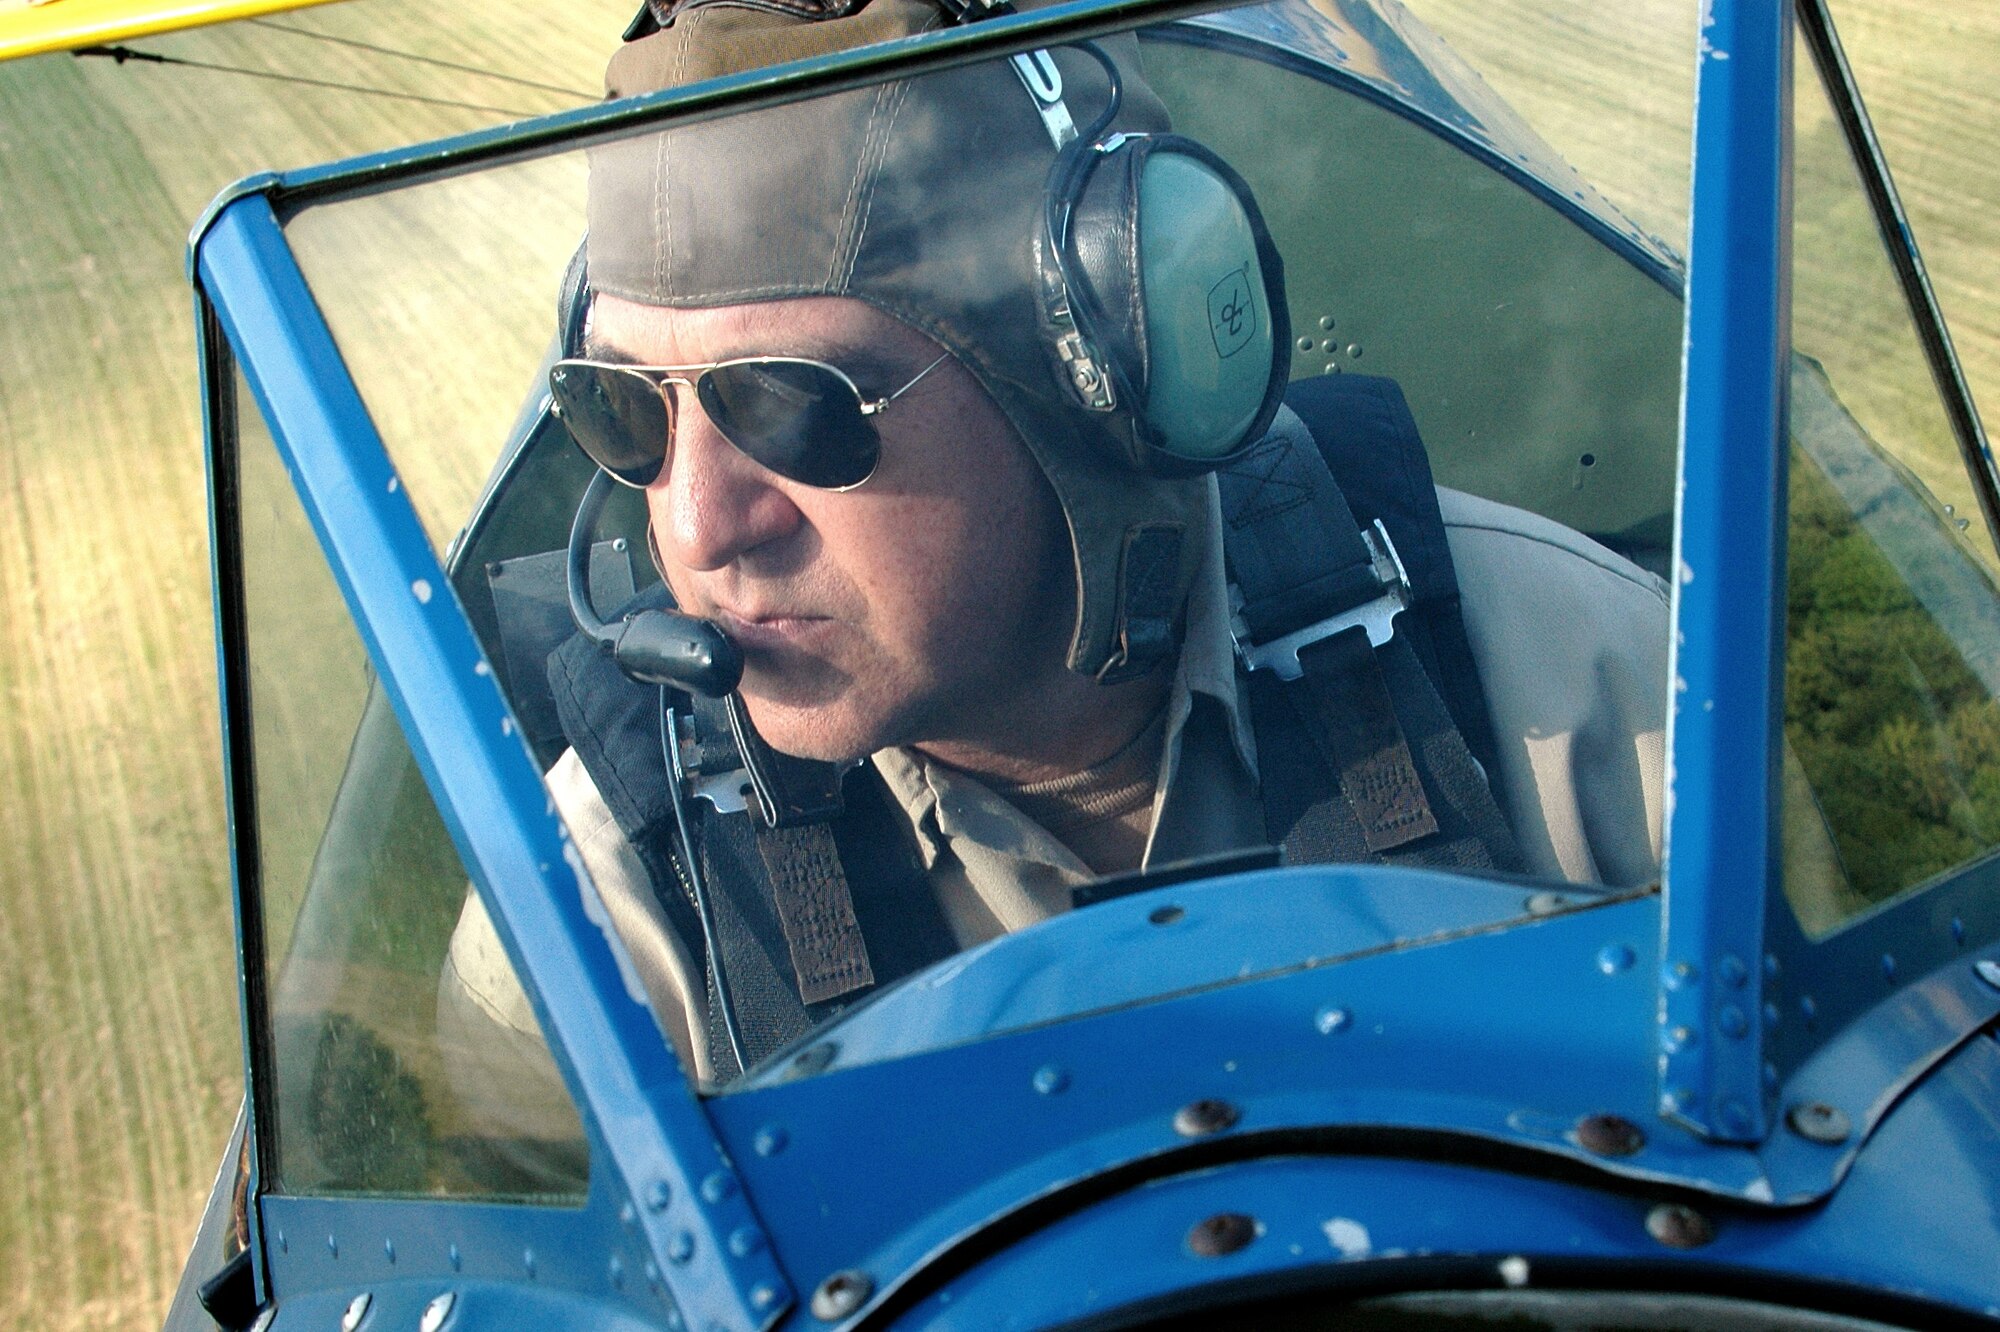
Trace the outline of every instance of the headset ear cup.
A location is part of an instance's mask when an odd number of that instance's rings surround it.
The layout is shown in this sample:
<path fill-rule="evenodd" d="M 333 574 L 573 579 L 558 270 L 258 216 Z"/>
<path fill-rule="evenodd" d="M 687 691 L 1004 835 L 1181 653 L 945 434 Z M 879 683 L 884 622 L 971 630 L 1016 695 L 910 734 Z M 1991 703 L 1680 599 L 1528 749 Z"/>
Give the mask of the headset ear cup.
<path fill-rule="evenodd" d="M 1135 195 L 1138 260 L 1146 322 L 1143 338 L 1150 375 L 1137 433 L 1150 451 L 1156 471 L 1214 467 L 1255 443 L 1271 427 L 1290 369 L 1290 328 L 1280 260 L 1246 182 L 1204 146 L 1179 136 L 1157 136 L 1140 144 Z"/>
<path fill-rule="evenodd" d="M 1172 477 L 1210 471 L 1252 446 L 1268 429 L 1282 398 L 1290 364 L 1290 328 L 1281 261 L 1246 182 L 1205 146 L 1177 135 L 1134 136 L 1076 150 L 1084 155 L 1051 174 L 1051 217 L 1068 223 L 1051 240 L 1079 338 L 1113 386 L 1127 462 L 1143 471 Z"/>

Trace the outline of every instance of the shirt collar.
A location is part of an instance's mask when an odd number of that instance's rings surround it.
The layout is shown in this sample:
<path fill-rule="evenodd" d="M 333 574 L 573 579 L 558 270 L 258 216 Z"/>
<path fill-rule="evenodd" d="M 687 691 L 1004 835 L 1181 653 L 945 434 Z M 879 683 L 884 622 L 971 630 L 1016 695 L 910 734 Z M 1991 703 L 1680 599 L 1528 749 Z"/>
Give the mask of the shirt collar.
<path fill-rule="evenodd" d="M 1166 734 L 1156 810 L 1178 776 L 1182 734 L 1198 693 L 1214 698 L 1227 721 L 1233 753 L 1253 782 L 1257 771 L 1253 734 L 1245 698 L 1239 687 L 1229 617 L 1219 493 L 1209 481 L 1207 529 L 1196 538 L 1203 543 L 1203 555 L 1188 600 L 1183 645 L 1168 703 Z M 943 847 L 953 838 L 970 836 L 988 845 L 999 824 L 1010 822 L 1000 812 L 1013 810 L 975 778 L 937 763 L 912 749 L 900 748 L 877 752 L 873 760 L 898 803 L 910 813 L 926 868 L 933 868 Z M 1010 830 L 1015 855 L 1089 877 L 1064 846 L 1037 827 L 1031 832 Z"/>

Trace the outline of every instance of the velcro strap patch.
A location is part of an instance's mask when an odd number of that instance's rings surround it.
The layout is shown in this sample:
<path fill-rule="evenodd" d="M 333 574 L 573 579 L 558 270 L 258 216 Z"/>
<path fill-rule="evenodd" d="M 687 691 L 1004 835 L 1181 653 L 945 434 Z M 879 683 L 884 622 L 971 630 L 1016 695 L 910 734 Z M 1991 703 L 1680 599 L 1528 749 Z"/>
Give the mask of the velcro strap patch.
<path fill-rule="evenodd" d="M 757 847 L 769 874 L 776 908 L 788 946 L 801 1000 L 809 1005 L 840 997 L 873 984 L 874 975 L 850 890 L 830 830 L 823 823 L 783 828 L 757 828 Z"/>
<path fill-rule="evenodd" d="M 1381 853 L 1435 833 L 1439 829 L 1381 671 L 1364 630 L 1357 626 L 1300 650 L 1307 696 L 1317 717 L 1313 735 L 1339 779 L 1370 852 Z"/>

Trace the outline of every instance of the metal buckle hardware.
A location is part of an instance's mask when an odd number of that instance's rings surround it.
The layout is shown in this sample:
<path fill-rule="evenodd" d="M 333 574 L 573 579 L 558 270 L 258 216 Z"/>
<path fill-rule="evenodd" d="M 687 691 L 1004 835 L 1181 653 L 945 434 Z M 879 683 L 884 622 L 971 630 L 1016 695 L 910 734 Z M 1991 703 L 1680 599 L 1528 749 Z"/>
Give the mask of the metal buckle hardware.
<path fill-rule="evenodd" d="M 955 22 L 962 23 L 976 21 L 985 17 L 1011 14 L 1014 10 L 1010 0 L 941 0 L 941 4 Z"/>
<path fill-rule="evenodd" d="M 1034 101 L 1053 145 L 1058 151 L 1077 136 L 1077 131 L 1065 102 L 1060 71 L 1045 49 L 1013 55 L 1009 60 Z M 969 6 L 978 5 L 980 0 L 966 0 Z M 999 6 L 984 6 L 990 13 Z"/>
<path fill-rule="evenodd" d="M 681 714 L 674 712 L 669 714 L 673 743 L 669 751 L 678 797 L 690 800 L 707 800 L 719 815 L 747 811 L 747 800 L 753 789 L 750 775 L 746 767 L 739 765 L 722 772 L 706 773 L 701 770 L 698 758 L 699 750 L 692 735 L 683 731 Z"/>
<path fill-rule="evenodd" d="M 1231 583 L 1231 634 L 1237 657 L 1245 670 L 1269 669 L 1282 680 L 1300 679 L 1305 671 L 1299 659 L 1300 649 L 1359 625 L 1365 628 L 1371 647 L 1380 647 L 1391 641 L 1394 617 L 1411 605 L 1411 590 L 1407 572 L 1384 526 L 1378 518 L 1359 534 L 1370 555 L 1372 571 L 1383 588 L 1382 596 L 1262 644 L 1250 644 L 1247 626 L 1242 616 L 1243 595 L 1237 585 Z"/>
<path fill-rule="evenodd" d="M 1116 398 L 1110 379 L 1099 366 L 1075 325 L 1070 309 L 1066 300 L 1052 303 L 1048 315 L 1058 331 L 1055 347 L 1067 375 L 1069 385 L 1079 404 L 1089 411 L 1108 412 L 1116 407 Z"/>

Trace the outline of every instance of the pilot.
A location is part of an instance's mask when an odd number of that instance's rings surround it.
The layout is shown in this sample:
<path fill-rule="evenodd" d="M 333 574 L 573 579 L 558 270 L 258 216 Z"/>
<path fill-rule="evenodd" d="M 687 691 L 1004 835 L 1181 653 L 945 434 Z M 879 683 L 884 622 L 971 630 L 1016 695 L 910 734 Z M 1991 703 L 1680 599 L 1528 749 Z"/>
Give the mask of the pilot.
<path fill-rule="evenodd" d="M 553 373 L 555 406 L 588 454 L 645 498 L 652 556 L 678 608 L 716 623 L 743 651 L 736 703 L 661 718 L 661 689 L 629 680 L 587 643 L 557 653 L 550 674 L 572 747 L 547 775 L 560 811 L 671 1041 L 701 1078 L 727 1080 L 873 989 L 933 959 L 1068 910 L 1104 878 L 1281 844 L 1290 860 L 1363 859 L 1627 887 L 1658 875 L 1668 616 L 1665 584 L 1579 534 L 1522 511 L 1433 486 L 1400 393 L 1355 375 L 1293 387 L 1280 261 L 1236 172 L 1171 129 L 1129 37 L 946 71 L 613 143 L 592 151 L 587 256 L 569 354 Z M 931 0 L 876 0 L 832 17 L 693 0 L 610 62 L 608 90 L 623 97 L 950 22 Z M 441 1020 L 475 1081 L 540 1045 L 478 899 L 469 897 L 441 989 Z M 674 762 L 733 741 L 774 773 L 739 803 L 680 799 Z M 1288 654 L 1261 646 L 1313 625 L 1337 627 Z"/>

